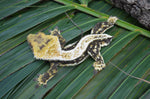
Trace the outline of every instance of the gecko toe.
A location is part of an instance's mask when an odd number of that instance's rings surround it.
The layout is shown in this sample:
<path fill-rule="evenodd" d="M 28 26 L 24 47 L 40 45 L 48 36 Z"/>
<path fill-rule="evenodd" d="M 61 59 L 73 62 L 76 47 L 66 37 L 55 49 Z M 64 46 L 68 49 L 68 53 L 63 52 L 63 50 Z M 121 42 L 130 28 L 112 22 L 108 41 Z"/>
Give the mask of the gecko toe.
<path fill-rule="evenodd" d="M 93 66 L 95 70 L 101 71 L 104 67 L 105 69 L 105 64 L 96 62 L 94 62 Z"/>

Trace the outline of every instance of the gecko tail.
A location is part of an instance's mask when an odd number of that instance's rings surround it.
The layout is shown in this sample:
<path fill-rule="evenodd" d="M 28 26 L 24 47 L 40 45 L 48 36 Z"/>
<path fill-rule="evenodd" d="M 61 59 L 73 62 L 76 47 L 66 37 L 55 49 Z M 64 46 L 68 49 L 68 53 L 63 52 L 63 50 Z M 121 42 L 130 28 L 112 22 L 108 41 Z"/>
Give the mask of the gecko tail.
<path fill-rule="evenodd" d="M 38 78 L 37 79 L 38 85 L 36 85 L 36 89 L 37 87 L 38 86 L 42 86 L 40 85 L 46 86 L 48 81 L 52 78 L 54 77 L 54 76 L 57 72 L 57 68 L 58 64 L 56 63 L 51 63 L 50 68 L 46 73 L 40 74 Z"/>

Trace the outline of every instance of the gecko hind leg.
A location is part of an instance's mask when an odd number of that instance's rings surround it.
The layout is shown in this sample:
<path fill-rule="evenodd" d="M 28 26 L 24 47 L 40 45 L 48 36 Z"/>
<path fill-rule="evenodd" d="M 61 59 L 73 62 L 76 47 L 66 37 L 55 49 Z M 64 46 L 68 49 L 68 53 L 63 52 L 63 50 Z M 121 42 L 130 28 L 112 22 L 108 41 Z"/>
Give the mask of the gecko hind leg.
<path fill-rule="evenodd" d="M 56 63 L 50 63 L 50 68 L 46 73 L 40 74 L 38 78 L 37 77 L 38 86 L 44 85 L 45 86 L 46 86 L 48 81 L 57 73 L 57 66 L 60 64 Z"/>
<path fill-rule="evenodd" d="M 57 26 L 53 31 L 51 29 L 50 31 L 51 35 L 57 36 L 61 45 L 62 49 L 66 43 L 66 41 L 61 34 L 60 29 L 59 31 Z"/>

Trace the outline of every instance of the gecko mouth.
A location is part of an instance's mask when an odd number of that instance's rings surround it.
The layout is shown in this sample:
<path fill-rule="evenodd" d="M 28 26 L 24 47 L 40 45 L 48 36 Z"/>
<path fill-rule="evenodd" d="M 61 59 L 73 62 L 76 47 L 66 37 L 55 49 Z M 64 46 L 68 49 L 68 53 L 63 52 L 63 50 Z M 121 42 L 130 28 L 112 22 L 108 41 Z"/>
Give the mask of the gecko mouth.
<path fill-rule="evenodd" d="M 107 43 L 110 43 L 112 41 L 113 37 L 105 39 L 106 44 Z"/>
<path fill-rule="evenodd" d="M 107 38 L 106 38 L 103 40 L 102 41 L 106 43 L 110 43 L 112 41 L 113 37 L 112 36 Z"/>

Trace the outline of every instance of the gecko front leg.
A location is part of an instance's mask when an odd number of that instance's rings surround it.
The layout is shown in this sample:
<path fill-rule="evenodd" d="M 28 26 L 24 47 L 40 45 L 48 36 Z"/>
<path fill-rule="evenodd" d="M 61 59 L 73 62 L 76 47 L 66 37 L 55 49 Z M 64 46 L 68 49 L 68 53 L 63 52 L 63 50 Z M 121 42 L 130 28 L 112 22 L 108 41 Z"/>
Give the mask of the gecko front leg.
<path fill-rule="evenodd" d="M 100 40 L 92 42 L 89 47 L 87 53 L 88 51 L 88 53 L 95 61 L 93 65 L 93 67 L 96 69 L 94 70 L 99 70 L 99 71 L 103 69 L 105 66 L 104 60 L 101 54 L 100 53 L 101 46 L 102 47 L 106 46 L 111 42 L 112 38 L 108 38 L 104 40 Z M 113 27 L 118 18 L 116 17 L 111 17 L 106 21 L 108 22 L 103 22 L 97 23 L 94 27 L 93 29 L 92 27 L 91 34 L 102 34 L 107 30 L 112 27 Z"/>
<path fill-rule="evenodd" d="M 103 58 L 100 53 L 101 45 L 100 46 L 99 42 L 96 41 L 96 42 L 91 43 L 89 47 L 87 53 L 88 51 L 88 53 L 95 61 L 93 64 L 93 66 L 95 70 L 99 70 L 99 71 L 103 69 L 105 66 L 105 64 Z"/>
<path fill-rule="evenodd" d="M 97 23 L 93 28 L 92 27 L 91 34 L 102 34 L 107 30 L 114 26 L 114 25 L 118 18 L 116 17 L 109 17 L 107 21 L 108 22 L 101 22 Z"/>

